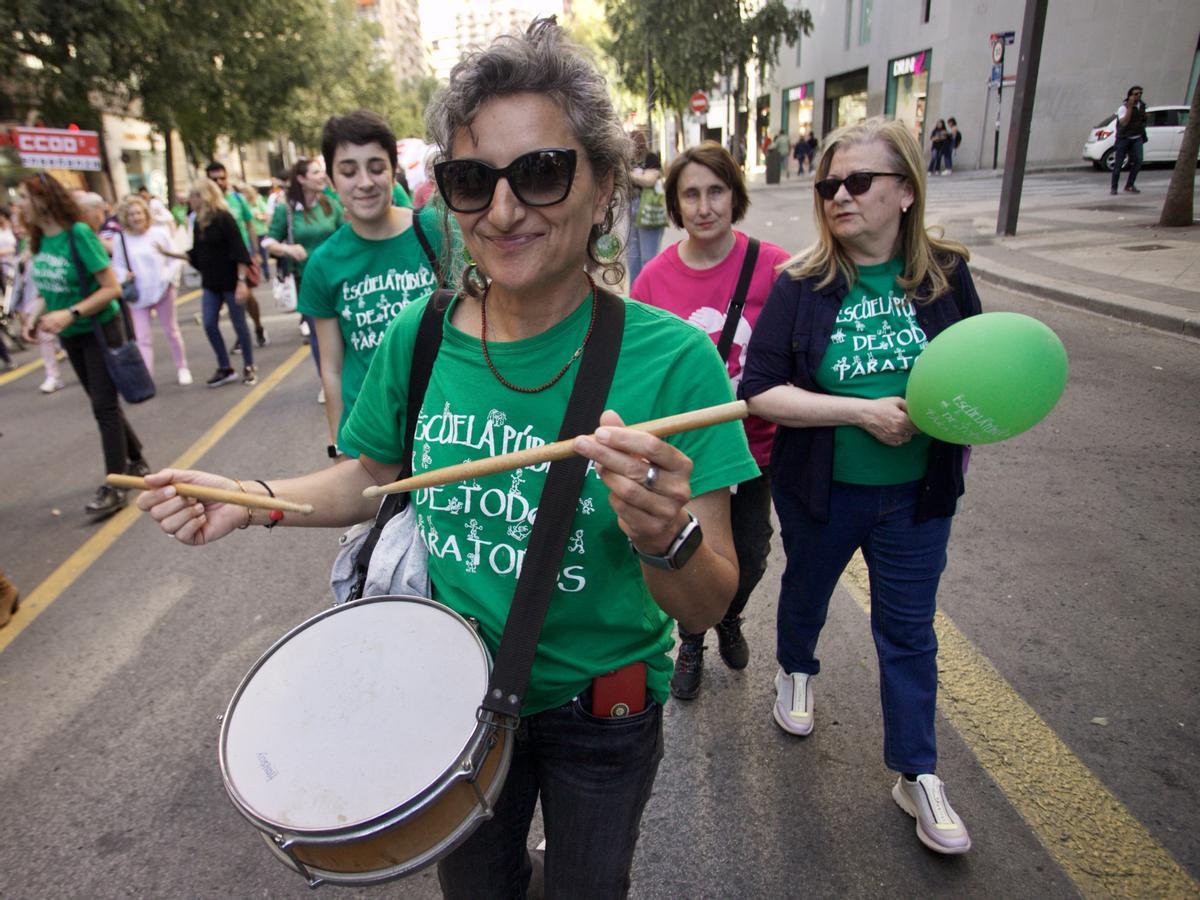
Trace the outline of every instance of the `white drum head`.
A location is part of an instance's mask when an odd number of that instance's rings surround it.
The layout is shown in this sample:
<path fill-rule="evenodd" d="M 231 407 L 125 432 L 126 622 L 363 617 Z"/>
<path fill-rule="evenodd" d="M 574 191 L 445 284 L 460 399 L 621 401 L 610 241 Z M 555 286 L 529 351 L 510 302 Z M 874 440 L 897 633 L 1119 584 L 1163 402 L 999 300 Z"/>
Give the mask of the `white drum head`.
<path fill-rule="evenodd" d="M 413 598 L 392 598 L 348 604 L 307 623 L 271 650 L 250 673 L 226 714 L 221 751 L 223 772 L 234 799 L 252 815 L 286 831 L 338 830 L 374 820 L 408 803 L 438 782 L 464 752 L 476 729 L 476 711 L 486 691 L 489 672 L 488 654 L 475 632 L 456 615 L 438 604 Z"/>

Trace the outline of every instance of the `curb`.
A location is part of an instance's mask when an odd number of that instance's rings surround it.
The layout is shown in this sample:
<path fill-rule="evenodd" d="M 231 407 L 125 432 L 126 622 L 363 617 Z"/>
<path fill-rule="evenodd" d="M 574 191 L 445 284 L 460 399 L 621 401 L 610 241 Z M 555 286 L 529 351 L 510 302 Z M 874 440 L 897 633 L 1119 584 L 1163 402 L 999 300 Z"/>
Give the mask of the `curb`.
<path fill-rule="evenodd" d="M 1173 305 L 1131 297 L 1091 287 L 1081 290 L 1079 286 L 1066 281 L 1027 273 L 974 253 L 970 263 L 970 270 L 981 279 L 993 285 L 1072 306 L 1169 333 L 1191 337 L 1200 337 L 1200 314 Z"/>

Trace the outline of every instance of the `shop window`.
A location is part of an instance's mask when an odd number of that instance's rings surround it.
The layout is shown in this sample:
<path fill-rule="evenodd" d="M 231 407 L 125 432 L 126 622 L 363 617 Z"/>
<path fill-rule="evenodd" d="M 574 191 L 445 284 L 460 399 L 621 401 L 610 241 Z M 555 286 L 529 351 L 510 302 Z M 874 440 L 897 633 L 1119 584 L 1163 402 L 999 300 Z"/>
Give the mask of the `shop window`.
<path fill-rule="evenodd" d="M 859 24 L 859 35 L 858 42 L 860 46 L 864 45 L 870 42 L 873 13 L 873 0 L 861 0 Z"/>

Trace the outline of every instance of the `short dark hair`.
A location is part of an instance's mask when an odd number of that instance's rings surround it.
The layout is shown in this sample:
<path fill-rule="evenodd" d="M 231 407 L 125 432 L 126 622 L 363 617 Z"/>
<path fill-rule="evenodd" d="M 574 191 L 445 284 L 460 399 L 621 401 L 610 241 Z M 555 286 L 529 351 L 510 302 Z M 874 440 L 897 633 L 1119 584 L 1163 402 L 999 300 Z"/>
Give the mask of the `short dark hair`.
<path fill-rule="evenodd" d="M 709 140 L 686 150 L 672 161 L 665 182 L 665 201 L 668 215 L 673 224 L 680 229 L 684 227 L 678 195 L 678 182 L 685 167 L 693 162 L 711 170 L 731 191 L 733 196 L 732 222 L 737 223 L 744 217 L 750 205 L 750 201 L 741 170 L 728 150 L 714 141 Z"/>
<path fill-rule="evenodd" d="M 1126 95 L 1127 100 L 1135 91 L 1139 92 L 1143 92 L 1143 88 L 1139 85 L 1134 85 L 1129 88 Z"/>
<path fill-rule="evenodd" d="M 325 123 L 322 134 L 321 147 L 327 170 L 332 174 L 334 157 L 337 147 L 343 144 L 365 145 L 375 143 L 381 146 L 387 154 L 394 175 L 398 165 L 396 136 L 385 120 L 375 113 L 365 109 L 361 109 L 344 116 L 331 116 Z"/>
<path fill-rule="evenodd" d="M 226 168 L 225 165 L 218 161 L 212 161 L 206 166 L 205 171 L 206 175 L 210 176 L 215 172 L 225 172 Z"/>

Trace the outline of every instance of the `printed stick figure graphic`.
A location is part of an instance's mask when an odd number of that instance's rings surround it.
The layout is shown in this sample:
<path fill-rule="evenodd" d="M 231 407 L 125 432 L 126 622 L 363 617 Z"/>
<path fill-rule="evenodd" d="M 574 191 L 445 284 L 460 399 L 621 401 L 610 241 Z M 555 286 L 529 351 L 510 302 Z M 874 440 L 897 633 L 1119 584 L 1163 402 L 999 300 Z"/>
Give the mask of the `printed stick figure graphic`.
<path fill-rule="evenodd" d="M 580 554 L 584 554 L 585 552 L 583 541 L 583 530 L 581 529 L 574 532 L 570 544 L 567 548 L 569 552 Z"/>
<path fill-rule="evenodd" d="M 846 358 L 847 357 L 842 357 L 834 364 L 833 369 L 838 373 L 839 381 L 845 380 L 845 374 L 851 367 Z"/>
<path fill-rule="evenodd" d="M 579 502 L 581 515 L 591 515 L 595 510 L 595 506 L 591 498 L 582 498 Z"/>

